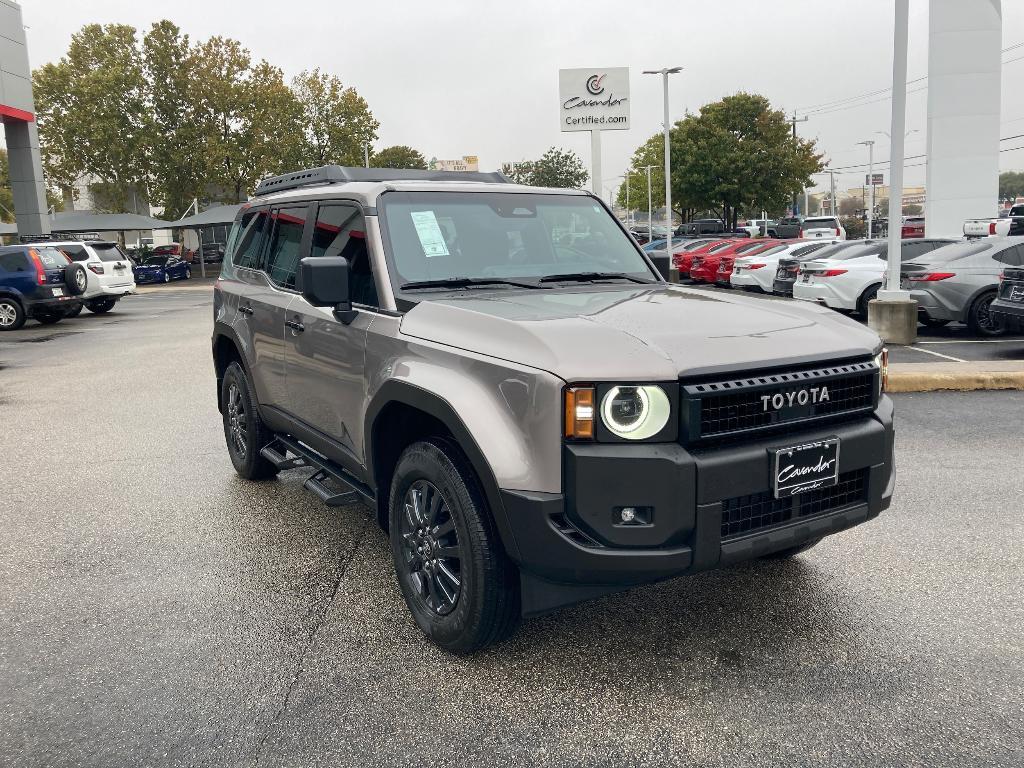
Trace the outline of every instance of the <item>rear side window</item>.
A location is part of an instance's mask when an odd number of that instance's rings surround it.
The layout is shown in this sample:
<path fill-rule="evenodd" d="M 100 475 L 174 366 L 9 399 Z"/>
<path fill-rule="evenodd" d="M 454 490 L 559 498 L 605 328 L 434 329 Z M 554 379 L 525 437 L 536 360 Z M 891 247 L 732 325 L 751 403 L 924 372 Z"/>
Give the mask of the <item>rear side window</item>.
<path fill-rule="evenodd" d="M 308 206 L 275 209 L 272 214 L 272 224 L 273 228 L 267 260 L 266 272 L 271 281 L 280 286 L 291 289 L 295 287 L 302 237 L 307 215 Z"/>
<path fill-rule="evenodd" d="M 59 248 L 72 260 L 78 262 L 86 261 L 89 259 L 90 255 L 83 245 L 63 245 Z"/>
<path fill-rule="evenodd" d="M 791 256 L 796 258 L 808 255 L 826 246 L 825 243 L 814 243 L 796 248 L 792 251 Z"/>
<path fill-rule="evenodd" d="M 1024 266 L 1024 246 L 1019 245 L 1003 249 L 993 254 L 993 258 L 997 261 L 1010 266 Z"/>
<path fill-rule="evenodd" d="M 936 249 L 929 254 L 927 260 L 930 263 L 942 263 L 957 260 L 966 257 L 980 254 L 992 247 L 991 243 L 982 240 L 980 241 L 959 242 Z"/>
<path fill-rule="evenodd" d="M 31 270 L 26 254 L 20 251 L 12 251 L 14 252 L 0 253 L 0 270 L 7 272 L 23 272 Z"/>
<path fill-rule="evenodd" d="M 262 251 L 269 213 L 266 209 L 251 209 L 243 211 L 233 226 L 229 248 L 232 263 L 239 267 L 257 269 Z"/>

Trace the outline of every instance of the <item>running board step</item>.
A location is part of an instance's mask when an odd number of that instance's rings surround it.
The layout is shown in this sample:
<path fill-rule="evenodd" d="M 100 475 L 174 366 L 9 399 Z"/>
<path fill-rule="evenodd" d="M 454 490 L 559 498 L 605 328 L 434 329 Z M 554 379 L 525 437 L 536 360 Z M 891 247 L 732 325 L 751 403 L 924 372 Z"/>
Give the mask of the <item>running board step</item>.
<path fill-rule="evenodd" d="M 361 495 L 353 490 L 338 493 L 324 485 L 324 481 L 331 477 L 321 469 L 305 481 L 304 487 L 318 496 L 327 506 L 337 507 L 353 503 L 361 499 Z"/>
<path fill-rule="evenodd" d="M 287 448 L 283 453 L 276 449 L 277 443 L 272 443 L 261 449 L 261 456 L 267 460 L 279 470 L 285 470 L 307 466 L 309 466 L 309 462 L 302 456 L 297 456 L 289 458 L 287 455 Z"/>

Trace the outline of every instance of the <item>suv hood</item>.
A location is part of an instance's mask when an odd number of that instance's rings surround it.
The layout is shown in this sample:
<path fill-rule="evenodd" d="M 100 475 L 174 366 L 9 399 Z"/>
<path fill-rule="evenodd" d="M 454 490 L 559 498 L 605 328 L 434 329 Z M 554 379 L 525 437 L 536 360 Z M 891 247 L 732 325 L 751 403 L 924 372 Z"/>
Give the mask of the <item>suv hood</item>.
<path fill-rule="evenodd" d="M 568 381 L 631 380 L 663 381 L 688 376 L 870 356 L 881 344 L 876 334 L 844 316 L 816 305 L 713 293 L 662 284 L 655 286 L 620 286 L 473 294 L 421 302 L 406 313 L 401 322 L 401 334 L 548 371 Z"/>

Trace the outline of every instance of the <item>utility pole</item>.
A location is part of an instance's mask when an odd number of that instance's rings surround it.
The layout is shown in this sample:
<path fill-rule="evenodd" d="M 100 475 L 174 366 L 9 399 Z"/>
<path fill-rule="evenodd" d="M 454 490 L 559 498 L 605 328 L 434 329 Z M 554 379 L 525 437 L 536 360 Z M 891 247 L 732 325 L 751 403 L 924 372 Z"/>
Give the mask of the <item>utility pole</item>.
<path fill-rule="evenodd" d="M 629 180 L 630 172 L 628 168 L 625 172 L 626 196 L 626 220 L 627 228 L 630 227 L 630 189 Z"/>
<path fill-rule="evenodd" d="M 870 203 L 867 213 L 867 239 L 872 239 L 873 227 L 873 217 L 875 201 L 875 186 L 873 172 L 873 152 L 874 140 L 865 140 L 857 144 L 867 146 L 869 151 L 869 161 L 868 182 L 870 186 Z"/>
<path fill-rule="evenodd" d="M 809 120 L 809 117 L 805 116 L 801 118 L 796 117 L 795 110 L 789 121 L 792 127 L 792 136 L 795 140 L 796 136 L 797 138 L 796 127 L 797 122 L 805 122 Z M 792 203 L 793 215 L 797 216 L 799 213 L 798 199 L 796 194 L 793 195 Z M 804 212 L 806 215 L 806 210 Z"/>
<path fill-rule="evenodd" d="M 669 75 L 681 72 L 682 66 L 651 71 L 644 71 L 644 74 L 661 74 L 663 83 L 664 128 L 664 150 L 665 184 L 666 228 L 667 232 L 666 251 L 671 257 L 672 249 L 672 235 L 671 180 L 670 133 L 669 85 Z"/>
<path fill-rule="evenodd" d="M 648 213 L 648 219 L 649 239 L 653 241 L 652 214 L 653 209 L 652 204 L 652 195 L 651 172 L 655 166 L 647 165 L 642 169 L 646 171 L 647 179 L 647 191 Z"/>

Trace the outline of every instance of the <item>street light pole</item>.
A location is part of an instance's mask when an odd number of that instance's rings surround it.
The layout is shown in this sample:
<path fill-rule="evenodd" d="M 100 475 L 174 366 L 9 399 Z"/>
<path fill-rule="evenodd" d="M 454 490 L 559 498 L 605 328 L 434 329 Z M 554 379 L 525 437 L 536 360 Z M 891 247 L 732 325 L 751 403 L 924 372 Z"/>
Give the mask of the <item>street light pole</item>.
<path fill-rule="evenodd" d="M 669 75 L 679 73 L 683 67 L 672 67 L 659 70 L 649 70 L 642 73 L 647 74 L 661 74 L 663 83 L 664 133 L 665 197 L 667 238 L 666 243 L 666 251 L 671 258 L 672 248 L 672 225 L 671 189 L 670 124 L 669 91 Z"/>
<path fill-rule="evenodd" d="M 651 172 L 654 166 L 648 165 L 643 168 L 646 170 L 647 180 L 648 217 L 649 240 L 653 240 L 652 213 L 653 209 L 652 204 L 652 181 Z"/>
<path fill-rule="evenodd" d="M 872 239 L 873 223 L 873 213 L 875 202 L 875 185 L 873 175 L 873 150 L 874 140 L 868 140 L 857 143 L 860 145 L 866 145 L 869 150 L 869 163 L 868 180 L 870 187 L 870 202 L 867 213 L 867 239 Z"/>

